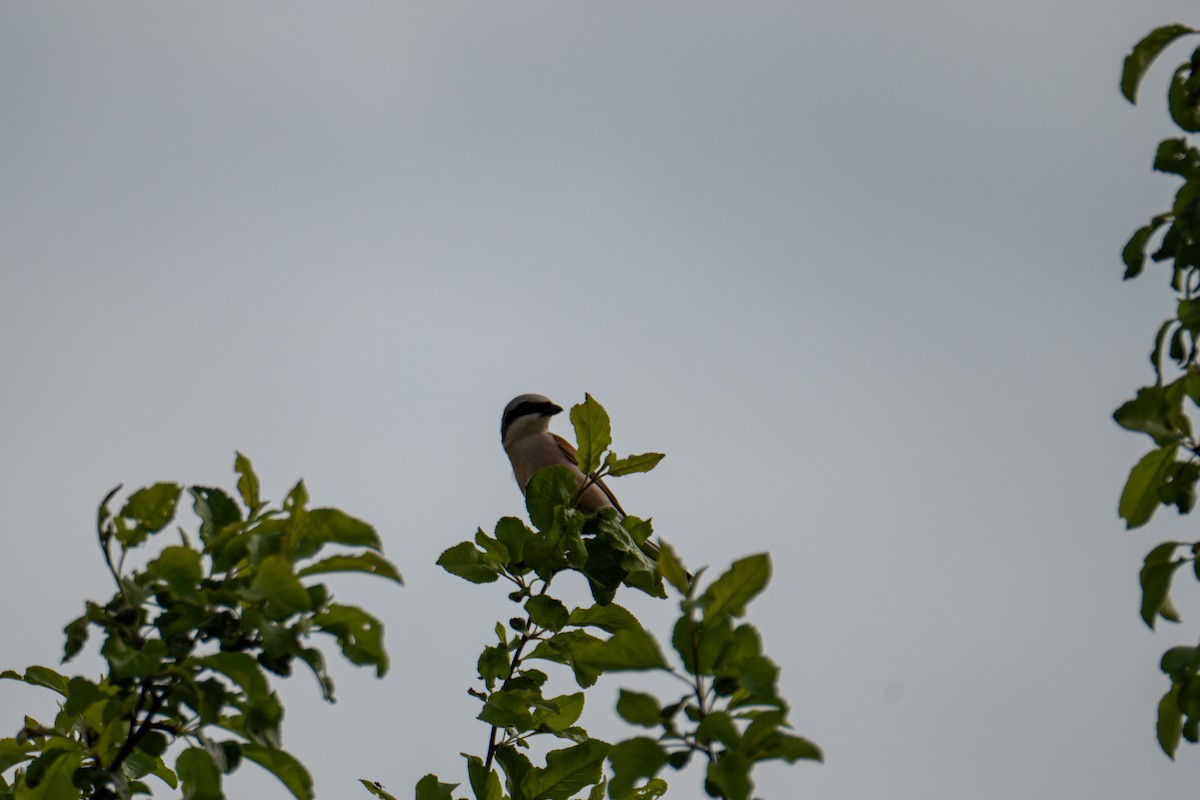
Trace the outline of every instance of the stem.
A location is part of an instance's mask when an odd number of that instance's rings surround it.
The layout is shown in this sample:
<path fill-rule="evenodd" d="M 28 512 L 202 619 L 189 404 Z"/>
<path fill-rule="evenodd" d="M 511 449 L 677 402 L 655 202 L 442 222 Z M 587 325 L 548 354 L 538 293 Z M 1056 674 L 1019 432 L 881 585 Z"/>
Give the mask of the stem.
<path fill-rule="evenodd" d="M 600 481 L 604 473 L 604 468 L 600 467 L 594 472 L 586 476 L 585 479 L 572 497 L 570 503 L 573 508 L 578 508 L 578 504 L 587 490 Z"/>
<path fill-rule="evenodd" d="M 116 771 L 131 754 L 138 743 L 153 726 L 153 719 L 161 707 L 166 695 L 166 690 L 161 694 L 155 693 L 149 680 L 143 682 L 141 691 L 131 720 L 130 733 L 107 770 Z M 137 715 L 141 710 L 148 694 L 152 699 L 149 708 L 140 725 L 137 725 Z"/>
<path fill-rule="evenodd" d="M 529 623 L 522 634 L 510 662 L 510 675 L 505 680 L 499 691 L 503 691 L 517 670 L 523 649 L 530 641 L 540 638 L 540 633 L 536 631 L 536 627 L 529 618 L 527 613 L 526 618 Z M 491 770 L 498 747 L 497 737 L 499 729 L 495 725 L 491 726 L 485 764 L 485 769 Z M 552 576 L 544 580 L 539 594 L 546 594 Z M 525 581 L 522 577 L 517 583 L 522 590 L 526 589 Z"/>
<path fill-rule="evenodd" d="M 706 702 L 706 691 L 704 685 L 704 678 L 700 671 L 700 663 L 699 648 L 702 635 L 699 629 L 703 626 L 697 626 L 694 620 L 689 615 L 689 625 L 693 663 L 696 669 L 696 679 L 694 685 L 694 691 L 698 704 L 698 714 L 701 723 L 707 715 Z M 699 749 L 707 755 L 710 764 L 716 763 L 716 756 L 711 746 L 706 745 L 702 746 L 698 745 Z"/>
<path fill-rule="evenodd" d="M 522 651 L 526 644 L 535 637 L 527 632 L 522 634 L 521 638 L 510 662 L 510 676 L 502 685 L 500 691 L 504 690 L 509 680 L 516 671 Z M 485 769 L 490 770 L 494 761 L 495 754 L 498 746 L 497 739 L 498 727 L 493 725 L 490 732 L 487 754 L 485 761 Z"/>

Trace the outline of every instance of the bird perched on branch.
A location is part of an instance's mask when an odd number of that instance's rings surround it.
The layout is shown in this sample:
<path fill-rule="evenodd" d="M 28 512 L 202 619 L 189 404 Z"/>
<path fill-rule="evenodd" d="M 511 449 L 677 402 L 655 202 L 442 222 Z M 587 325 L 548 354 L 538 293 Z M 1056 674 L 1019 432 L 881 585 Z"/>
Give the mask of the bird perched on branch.
<path fill-rule="evenodd" d="M 564 409 L 541 394 L 522 394 L 510 401 L 503 412 L 501 427 L 502 443 L 512 465 L 515 478 L 524 495 L 529 480 L 539 469 L 555 465 L 564 466 L 572 472 L 581 487 L 587 478 L 577 466 L 575 446 L 549 430 L 550 419 Z M 588 513 L 611 507 L 623 518 L 626 514 L 613 493 L 602 480 L 596 480 L 577 501 L 578 507 Z M 642 551 L 654 562 L 659 561 L 660 549 L 656 543 L 647 540 L 640 545 Z M 688 582 L 693 581 L 694 575 L 684 570 Z"/>
<path fill-rule="evenodd" d="M 576 450 L 568 441 L 549 431 L 550 418 L 564 411 L 562 407 L 540 394 L 523 394 L 513 399 L 504 410 L 501 426 L 502 443 L 512 465 L 515 478 L 523 493 L 531 476 L 544 467 L 555 465 L 567 467 L 581 486 L 585 477 L 576 464 Z M 591 514 L 604 507 L 614 508 L 623 517 L 625 513 L 611 490 L 601 481 L 597 481 L 579 498 L 578 507 Z"/>

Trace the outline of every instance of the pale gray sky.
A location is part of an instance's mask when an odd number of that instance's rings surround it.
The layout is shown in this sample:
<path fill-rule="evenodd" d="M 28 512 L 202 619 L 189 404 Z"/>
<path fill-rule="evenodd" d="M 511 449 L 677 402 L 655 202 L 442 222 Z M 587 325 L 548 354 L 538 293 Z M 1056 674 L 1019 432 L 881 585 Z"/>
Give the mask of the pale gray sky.
<path fill-rule="evenodd" d="M 461 751 L 481 752 L 487 734 L 466 691 L 495 618 L 506 617 L 499 588 L 469 586 L 432 565 L 440 550 L 523 508 L 498 441 L 499 411 L 514 394 L 534 390 L 572 404 L 590 390 L 611 411 L 618 450 L 667 452 L 658 471 L 617 483 L 624 505 L 654 520 L 694 566 L 770 549 L 777 578 L 752 610 L 777 661 L 798 730 L 824 746 L 828 764 L 762 768 L 758 794 L 778 798 L 1123 798 L 1191 789 L 1200 753 L 1190 746 L 1173 766 L 1153 741 L 1160 652 L 1200 631 L 1200 596 L 1183 580 L 1184 624 L 1152 635 L 1138 620 L 1137 569 L 1150 546 L 1194 529 L 1163 514 L 1146 532 L 1125 533 L 1114 513 L 1123 478 L 1145 444 L 1111 424 L 1110 411 L 1150 376 L 1144 355 L 1171 302 L 1161 274 L 1122 286 L 1118 253 L 1130 231 L 1166 205 L 1175 183 L 1149 172 L 1154 145 L 1167 133 L 1164 65 L 1151 72 L 1138 110 L 1117 95 L 1119 63 L 1134 41 L 1162 22 L 1196 22 L 1194 2 L 1034 2 L 463 2 L 430 3 L 5 3 L 0 10 L 0 497 L 7 533 L 0 575 L 5 667 L 58 663 L 62 625 L 110 590 L 93 537 L 94 506 L 110 487 L 166 479 L 231 486 L 234 449 L 250 455 L 274 498 L 303 475 L 317 504 L 335 505 L 375 523 L 409 583 L 338 582 L 339 597 L 382 613 L 395 666 L 385 680 L 339 666 L 339 704 L 323 706 L 307 674 L 284 684 L 286 747 L 312 768 L 320 798 L 365 797 L 353 779 L 374 777 L 402 798 L 424 772 L 463 780 Z M 48 715 L 50 697 L 7 682 L 0 686 L 0 731 L 16 732 L 23 712 Z M 608 720 L 620 681 L 601 683 L 584 722 L 611 739 L 636 732 Z M 227 783 L 230 797 L 286 798 L 285 789 L 247 764 Z M 673 798 L 700 797 L 696 774 L 673 778 Z"/>

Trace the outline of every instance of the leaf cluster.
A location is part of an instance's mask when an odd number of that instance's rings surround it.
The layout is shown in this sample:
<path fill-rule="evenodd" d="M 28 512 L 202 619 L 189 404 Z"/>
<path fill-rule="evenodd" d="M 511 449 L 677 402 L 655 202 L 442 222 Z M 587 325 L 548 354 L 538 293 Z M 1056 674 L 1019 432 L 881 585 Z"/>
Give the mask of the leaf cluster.
<path fill-rule="evenodd" d="M 1182 180 L 1170 207 L 1134 232 L 1122 252 L 1126 280 L 1143 273 L 1147 261 L 1170 263 L 1170 285 L 1176 296 L 1175 313 L 1159 326 L 1150 355 L 1155 384 L 1142 387 L 1113 414 L 1119 426 L 1150 437 L 1155 446 L 1133 466 L 1120 497 L 1118 511 L 1130 530 L 1145 525 L 1159 506 L 1170 506 L 1187 515 L 1195 508 L 1200 477 L 1200 442 L 1194 434 L 1191 415 L 1200 404 L 1200 366 L 1197 342 L 1200 337 L 1200 151 L 1184 136 L 1165 139 L 1158 146 L 1152 168 Z M 1182 738 L 1194 743 L 1200 740 L 1200 684 L 1197 680 L 1197 648 L 1177 647 L 1166 652 L 1161 665 L 1172 684 L 1159 703 L 1157 737 L 1164 752 L 1173 759 Z M 1160 618 L 1177 623 L 1181 617 L 1170 596 L 1172 582 L 1181 567 L 1190 564 L 1197 579 L 1200 543 L 1166 542 L 1154 548 L 1145 558 L 1140 574 L 1142 619 L 1152 629 Z M 1170 117 L 1184 134 L 1200 132 L 1200 51 L 1199 47 L 1171 73 L 1167 101 Z M 1125 59 L 1121 80 L 1122 95 L 1135 104 L 1139 87 L 1152 62 L 1171 44 L 1200 32 L 1187 25 L 1161 26 L 1139 41 Z M 1168 380 L 1169 359 L 1176 374 Z"/>
<path fill-rule="evenodd" d="M 46 725 L 28 717 L 18 736 L 0 740 L 0 798 L 63 800 L 80 797 L 103 800 L 150 794 L 150 776 L 194 800 L 223 799 L 222 778 L 248 759 L 273 773 L 299 800 L 312 798 L 312 780 L 302 764 L 282 749 L 282 707 L 269 675 L 288 676 L 297 660 L 311 670 L 327 702 L 335 698 L 323 651 L 310 641 L 317 634 L 332 638 L 350 663 L 371 667 L 382 677 L 388 667 L 381 622 L 361 608 L 336 603 L 325 585 L 312 578 L 333 572 L 360 572 L 401 582 L 396 568 L 382 556 L 379 536 L 371 526 L 334 508 L 311 508 L 304 482 L 297 483 L 277 509 L 260 499 L 259 481 L 248 459 L 236 455 L 237 499 L 217 487 L 192 486 L 186 491 L 199 522 L 195 537 L 179 528 L 179 543 L 164 546 L 140 569 L 124 569 L 126 557 L 163 532 L 176 517 L 184 490 L 178 483 L 160 483 L 131 493 L 119 511 L 109 509 L 117 489 L 101 502 L 97 522 L 99 543 L 118 590 L 106 604 L 87 602 L 85 613 L 65 627 L 64 663 L 77 655 L 94 633 L 107 669 L 99 680 L 65 676 L 40 665 L 0 676 L 53 690 L 60 695 L 60 712 Z M 175 743 L 185 745 L 170 768 L 164 758 Z M 330 545 L 353 549 L 319 558 Z"/>
<path fill-rule="evenodd" d="M 702 591 L 670 547 L 651 544 L 651 522 L 605 509 L 589 515 L 576 506 L 586 487 L 601 478 L 652 469 L 662 458 L 658 453 L 621 459 L 612 454 L 609 418 L 591 395 L 570 411 L 578 442 L 578 465 L 585 478 L 581 484 L 565 467 L 546 467 L 531 478 L 525 492 L 531 527 L 515 517 L 500 519 L 491 536 L 479 530 L 473 539 L 448 548 L 437 562 L 448 571 L 475 584 L 508 581 L 513 613 L 495 625 L 495 642 L 484 647 L 476 663 L 480 684 L 469 691 L 480 703 L 477 718 L 490 728 L 486 753 L 466 757 L 468 783 L 476 800 L 565 800 L 572 797 L 627 799 L 660 797 L 668 787 L 658 775 L 666 766 L 682 770 L 695 756 L 706 760 L 706 790 L 713 797 L 748 800 L 753 764 L 770 759 L 821 759 L 817 746 L 788 732 L 787 705 L 777 694 L 778 667 L 763 653 L 760 635 L 743 617 L 747 603 L 765 588 L 770 576 L 770 559 L 763 554 L 740 560 Z M 662 671 L 687 687 L 681 696 L 665 700 L 629 689 L 621 690 L 616 710 L 623 719 L 650 732 L 613 745 L 590 736 L 578 723 L 589 691 L 603 673 Z M 674 664 L 634 614 L 613 601 L 623 587 L 665 599 L 668 584 L 681 596 L 680 615 L 671 637 Z M 594 605 L 571 608 L 550 593 L 554 578 L 564 572 L 581 573 L 591 589 Z M 547 662 L 569 672 L 579 691 L 553 695 L 546 692 L 549 675 L 529 662 Z M 417 785 L 417 799 L 452 798 L 455 786 L 428 775 Z M 567 743 L 547 753 L 544 765 L 536 765 L 526 752 L 536 736 Z"/>

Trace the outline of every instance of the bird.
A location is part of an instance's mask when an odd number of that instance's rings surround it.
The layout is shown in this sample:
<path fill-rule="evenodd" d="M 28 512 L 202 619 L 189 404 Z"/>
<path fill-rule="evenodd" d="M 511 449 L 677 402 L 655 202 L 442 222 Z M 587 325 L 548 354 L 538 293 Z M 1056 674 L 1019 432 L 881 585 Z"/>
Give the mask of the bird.
<path fill-rule="evenodd" d="M 501 422 L 501 437 L 503 446 L 512 466 L 515 479 L 524 495 L 529 480 L 539 469 L 555 465 L 564 466 L 572 472 L 578 484 L 582 485 L 586 478 L 576 464 L 576 448 L 567 441 L 549 430 L 550 419 L 564 410 L 544 395 L 530 393 L 516 396 L 505 407 Z M 594 513 L 604 508 L 614 508 L 621 519 L 626 513 L 613 493 L 602 480 L 596 480 L 577 501 L 577 506 L 585 512 Z M 660 547 L 648 539 L 640 544 L 641 551 L 655 563 L 659 561 Z M 685 569 L 684 574 L 689 585 L 693 582 L 694 576 Z"/>
<path fill-rule="evenodd" d="M 568 441 L 549 431 L 550 418 L 564 411 L 562 407 L 541 394 L 522 394 L 510 401 L 504 410 L 501 423 L 502 443 L 512 465 L 514 476 L 524 495 L 529 478 L 540 469 L 554 465 L 564 466 L 571 471 L 581 486 L 585 478 L 576 463 L 576 450 Z M 614 508 L 622 518 L 625 512 L 610 489 L 601 480 L 591 484 L 578 501 L 578 507 L 585 512 L 594 513 L 603 508 Z"/>

